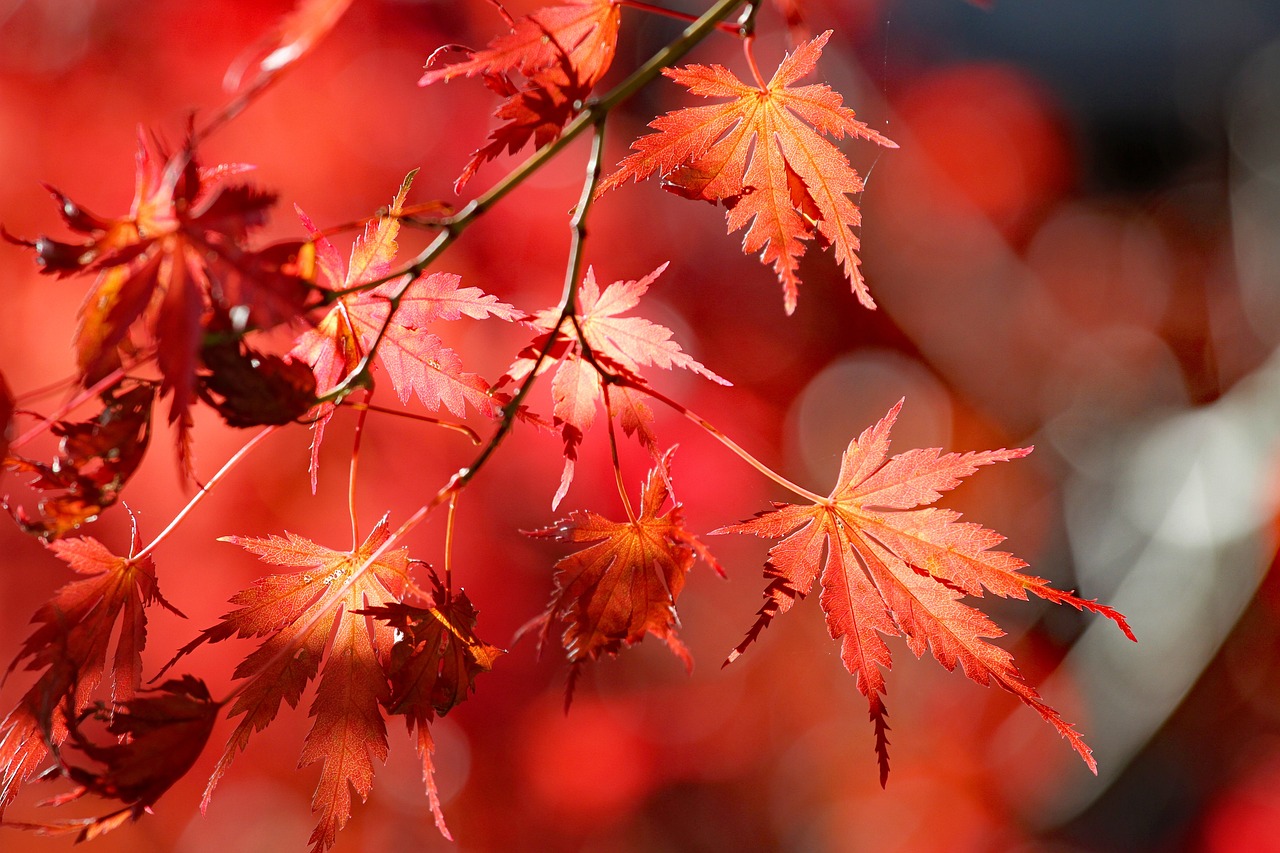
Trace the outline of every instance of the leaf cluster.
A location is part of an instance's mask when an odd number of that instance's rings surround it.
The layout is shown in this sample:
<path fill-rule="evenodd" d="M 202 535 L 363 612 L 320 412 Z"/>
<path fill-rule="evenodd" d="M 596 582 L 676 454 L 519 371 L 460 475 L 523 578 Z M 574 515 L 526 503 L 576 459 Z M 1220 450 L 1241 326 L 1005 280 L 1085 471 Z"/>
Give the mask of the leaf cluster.
<path fill-rule="evenodd" d="M 798 499 L 713 531 L 770 538 L 763 606 L 730 662 L 816 585 L 827 628 L 869 706 L 882 784 L 888 773 L 886 683 L 891 637 L 984 685 L 999 684 L 1041 715 L 1095 769 L 1084 738 L 1025 681 L 1007 651 L 992 643 L 1003 631 L 965 598 L 1033 596 L 1109 618 L 1132 638 L 1123 616 L 1105 605 L 1055 589 L 999 546 L 1002 536 L 932 504 L 982 466 L 1022 458 L 1030 447 L 955 454 L 924 448 L 888 456 L 889 436 L 902 403 L 848 444 L 831 494 L 816 495 L 782 477 L 650 380 L 676 367 L 729 387 L 641 310 L 649 290 L 682 274 L 664 264 L 641 278 L 603 282 L 583 260 L 589 208 L 613 188 L 656 177 L 671 193 L 725 207 L 728 229 L 777 276 L 787 315 L 797 310 L 800 261 L 811 242 L 829 249 L 862 306 L 876 306 L 860 270 L 857 197 L 865 184 L 836 143 L 848 137 L 893 149 L 896 144 L 860 120 L 829 85 L 800 82 L 814 73 L 832 32 L 799 39 L 766 83 L 753 55 L 758 2 L 718 0 L 661 51 L 606 94 L 596 93 L 617 57 L 624 10 L 683 15 L 632 0 L 563 0 L 516 19 L 491 0 L 508 27 L 482 48 L 442 47 L 427 58 L 422 86 L 477 76 L 498 99 L 497 127 L 463 167 L 454 188 L 461 192 L 485 164 L 533 144 L 537 153 L 460 210 L 440 199 L 409 203 L 417 170 L 409 171 L 387 206 L 344 226 L 323 228 L 297 207 L 297 237 L 267 244 L 260 238 L 278 195 L 248 183 L 245 163 L 203 164 L 201 145 L 263 93 L 340 20 L 351 0 L 306 0 L 232 69 L 229 101 L 174 148 L 140 132 L 131 208 L 116 217 L 99 216 L 50 187 L 69 239 L 4 237 L 29 252 L 45 275 L 87 283 L 73 343 L 77 366 L 68 400 L 22 435 L 12 427 L 29 413 L 0 376 L 0 457 L 36 497 L 34 510 L 5 496 L 11 516 L 76 575 L 35 612 L 32 631 L 9 668 L 29 670 L 35 681 L 0 724 L 0 816 L 41 768 L 74 786 L 52 806 L 89 794 L 115 803 L 106 815 L 75 821 L 8 825 L 89 839 L 142 816 L 194 766 L 224 711 L 231 730 L 206 786 L 201 809 L 249 741 L 310 696 L 299 766 L 315 768 L 313 852 L 332 848 L 388 752 L 387 721 L 399 716 L 416 739 L 429 806 L 440 832 L 449 837 L 434 776 L 432 723 L 464 701 L 504 652 L 477 634 L 478 610 L 453 579 L 454 526 L 466 523 L 459 498 L 513 430 L 552 431 L 564 462 L 550 509 L 567 498 L 591 428 L 603 417 L 620 513 L 578 509 L 528 534 L 572 547 L 549 568 L 550 601 L 522 630 L 564 651 L 569 671 L 566 705 L 587 663 L 614 656 L 652 634 L 691 669 L 677 606 L 695 561 L 726 572 L 687 522 L 653 404 L 672 410 Z M 159 592 L 154 550 L 261 441 L 294 423 L 311 429 L 310 484 L 315 493 L 327 428 L 349 411 L 357 414 L 347 489 L 352 545 L 333 548 L 294 533 L 222 537 L 273 568 L 231 598 L 231 609 L 179 650 L 155 678 L 203 645 L 248 643 L 228 695 L 216 700 L 197 676 L 182 675 L 145 690 L 141 669 L 150 607 L 174 608 Z M 587 129 L 595 140 L 576 210 L 560 303 L 527 311 L 434 264 L 469 225 Z M 196 406 L 206 405 L 234 429 L 262 427 L 146 546 L 135 524 L 125 556 L 80 531 L 121 500 L 151 445 L 162 400 L 185 480 L 198 483 L 193 447 Z M 385 515 L 363 538 L 356 499 L 361 441 L 369 412 L 399 414 L 470 438 L 472 456 L 441 448 L 460 467 L 394 530 Z M 612 109 L 662 74 L 702 101 L 657 117 L 607 178 L 600 162 Z M 450 325 L 494 321 L 527 334 L 494 383 L 468 368 Z M 750 81 L 721 65 L 675 64 L 717 29 L 741 40 Z M 441 573 L 410 557 L 407 537 L 441 507 L 447 518 Z M 651 462 L 633 506 L 616 429 L 642 444 Z M 400 257 L 403 228 L 429 232 L 431 242 L 413 258 Z M 795 37 L 803 21 L 803 2 L 775 0 Z M 51 459 L 22 448 L 47 431 L 59 441 Z M 334 241 L 343 230 L 356 231 L 346 258 Z M 387 384 L 401 408 L 375 404 Z M 549 401 L 531 392 L 548 375 Z M 430 415 L 404 410 L 415 399 Z"/>

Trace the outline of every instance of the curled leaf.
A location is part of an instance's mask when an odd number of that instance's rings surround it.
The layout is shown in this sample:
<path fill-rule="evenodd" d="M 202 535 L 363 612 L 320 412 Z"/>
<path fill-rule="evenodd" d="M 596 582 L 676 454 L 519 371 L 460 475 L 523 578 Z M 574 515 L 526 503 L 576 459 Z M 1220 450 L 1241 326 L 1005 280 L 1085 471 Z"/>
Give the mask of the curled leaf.
<path fill-rule="evenodd" d="M 438 829 L 447 838 L 452 839 L 445 822 L 435 782 L 432 755 L 435 747 L 428 726 L 436 715 L 444 715 L 473 692 L 477 675 L 491 670 L 494 663 L 505 651 L 482 641 L 475 633 L 476 611 L 464 592 L 448 593 L 437 575 L 431 573 L 433 603 L 428 607 L 393 603 L 360 611 L 397 629 L 397 640 L 391 651 L 387 673 L 391 686 L 390 696 L 384 703 L 389 713 L 403 716 L 411 734 L 416 728 L 418 745 L 429 803 Z"/>
<path fill-rule="evenodd" d="M 315 404 L 315 377 L 305 363 L 254 351 L 240 340 L 232 339 L 205 344 L 201 351 L 201 359 L 207 371 L 200 374 L 199 396 L 214 407 L 229 425 L 236 427 L 285 424 L 297 420 Z"/>
<path fill-rule="evenodd" d="M 4 462 L 9 471 L 35 474 L 27 485 L 41 493 L 36 518 L 31 517 L 24 508 L 11 506 L 6 498 L 2 503 L 23 530 L 48 540 L 56 539 L 97 518 L 102 511 L 115 503 L 145 455 L 151 433 L 151 411 L 157 388 L 149 383 L 138 383 L 126 389 L 124 385 L 104 391 L 101 398 L 105 407 L 94 419 L 82 422 L 58 421 L 51 427 L 52 432 L 61 437 L 58 454 L 49 464 L 11 455 Z"/>
<path fill-rule="evenodd" d="M 186 674 L 110 707 L 100 704 L 76 716 L 68 715 L 68 743 L 99 767 L 91 768 L 67 763 L 63 754 L 55 770 L 78 786 L 73 791 L 47 801 L 45 805 L 60 805 L 88 794 L 123 803 L 123 807 L 102 816 L 52 823 L 6 823 L 10 826 L 46 834 L 77 833 L 76 842 L 88 841 L 148 812 L 163 794 L 190 770 L 208 741 L 221 704 L 213 701 L 203 681 Z M 87 736 L 82 726 L 89 717 L 104 724 L 111 739 L 103 744 Z"/>
<path fill-rule="evenodd" d="M 275 29 L 257 45 L 245 54 L 228 70 L 223 87 L 229 92 L 260 87 L 304 55 L 336 25 L 351 4 L 352 0 L 300 0 L 292 11 L 282 19 Z"/>
<path fill-rule="evenodd" d="M 651 634 L 662 639 L 690 670 L 693 660 L 675 633 L 679 623 L 676 606 L 688 572 L 698 556 L 723 575 L 723 571 L 699 539 L 685 529 L 681 503 L 673 501 L 667 467 L 671 454 L 670 450 L 650 472 L 643 487 L 641 511 L 634 520 L 615 522 L 589 511 L 576 511 L 549 527 L 528 533 L 532 536 L 588 545 L 556 562 L 555 587 L 546 612 L 522 628 L 521 633 L 538 629 L 540 645 L 549 640 L 554 623 L 564 623 L 561 642 L 571 665 L 568 700 L 581 666 L 587 661 L 614 654 Z M 658 514 L 670 499 L 673 505 L 665 514 Z"/>

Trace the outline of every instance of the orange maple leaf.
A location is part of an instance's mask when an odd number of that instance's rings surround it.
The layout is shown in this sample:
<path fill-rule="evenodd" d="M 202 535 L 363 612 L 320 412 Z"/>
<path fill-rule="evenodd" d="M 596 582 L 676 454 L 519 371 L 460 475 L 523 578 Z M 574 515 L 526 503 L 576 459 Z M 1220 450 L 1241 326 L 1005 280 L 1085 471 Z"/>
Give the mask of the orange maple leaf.
<path fill-rule="evenodd" d="M 494 114 L 505 123 L 492 133 L 489 144 L 475 151 L 454 185 L 458 192 L 483 164 L 506 152 L 515 153 L 532 139 L 539 148 L 556 138 L 567 122 L 580 112 L 583 102 L 613 62 L 620 22 L 620 0 L 569 0 L 561 5 L 542 8 L 516 20 L 508 19 L 513 31 L 493 39 L 485 50 L 474 52 L 468 59 L 432 69 L 440 50 L 430 58 L 419 86 L 463 76 L 483 75 L 488 86 L 506 99 Z M 512 82 L 508 75 L 516 71 L 527 80 L 523 88 Z"/>
<path fill-rule="evenodd" d="M 322 762 L 320 779 L 312 803 L 321 818 L 310 840 L 316 853 L 330 848 L 351 814 L 353 789 L 364 800 L 372 789 L 373 767 L 370 753 L 384 761 L 387 754 L 386 728 L 378 706 L 390 696 L 384 671 L 394 639 L 394 629 L 356 611 L 399 601 L 411 586 L 406 549 L 388 549 L 373 559 L 390 537 L 385 517 L 356 550 L 336 552 L 297 535 L 225 538 L 274 565 L 298 568 L 296 572 L 267 576 L 231 599 L 238 607 L 178 652 L 178 658 L 206 642 L 218 642 L 233 637 L 267 639 L 235 669 L 235 678 L 244 679 L 227 717 L 243 716 L 233 732 L 205 790 L 201 809 L 206 808 L 218 782 L 253 734 L 273 722 L 283 701 L 295 708 L 308 684 L 323 670 L 309 713 L 315 720 L 304 744 L 299 766 Z"/>
<path fill-rule="evenodd" d="M 783 503 L 746 521 L 721 528 L 714 533 L 736 532 L 783 540 L 770 549 L 765 570 L 765 602 L 744 641 L 729 655 L 726 665 L 742 654 L 776 615 L 785 612 L 821 578 L 820 601 L 831 637 L 840 641 L 843 662 L 870 703 L 882 785 L 888 773 L 884 670 L 891 667 L 890 651 L 880 636 L 902 636 L 918 658 L 927 648 L 949 672 L 958 664 L 968 677 L 985 686 L 994 681 L 1034 709 L 1066 738 L 1094 773 L 1097 765 L 1081 735 L 1024 682 L 1009 652 L 984 641 L 1005 633 L 981 612 L 958 602 L 964 595 L 981 596 L 984 589 L 999 596 L 1026 600 L 1028 593 L 1111 618 L 1130 639 L 1135 639 L 1123 616 L 1113 609 L 1050 587 L 1047 581 L 1021 572 L 1028 564 L 1008 553 L 992 550 L 1004 537 L 974 523 L 960 522 L 956 511 L 923 506 L 934 502 L 981 466 L 1027 456 L 1032 447 L 943 455 L 938 448 L 910 450 L 886 460 L 890 432 L 902 405 L 901 400 L 876 425 L 864 431 L 845 451 L 837 484 L 829 496 L 809 507 Z"/>
<path fill-rule="evenodd" d="M 559 309 L 542 310 L 530 320 L 531 327 L 545 332 L 522 350 L 497 385 L 526 378 L 537 362 L 538 354 L 549 345 L 549 356 L 539 367 L 539 374 L 554 364 L 558 365 L 552 381 L 553 426 L 561 432 L 566 462 L 559 489 L 552 502 L 553 509 L 562 501 L 573 479 L 577 449 L 587 429 L 594 423 L 598 404 L 604 399 L 604 382 L 596 366 L 645 384 L 638 370 L 644 366 L 687 369 L 723 385 L 731 384 L 685 353 L 672 338 L 672 330 L 642 318 L 617 316 L 636 307 L 649 287 L 667 267 L 665 263 L 641 280 L 615 282 L 601 289 L 590 266 L 578 291 L 578 313 L 576 322 L 563 323 L 550 341 L 559 319 Z M 650 427 L 653 417 L 648 405 L 632 389 L 613 384 L 610 389 L 611 398 L 617 400 L 625 432 L 635 434 L 657 460 L 660 456 Z"/>
<path fill-rule="evenodd" d="M 64 697 L 71 697 L 70 712 L 75 715 L 89 705 L 91 696 L 105 678 L 109 678 L 112 703 L 128 703 L 140 685 L 141 655 L 146 639 L 146 607 L 156 602 L 180 615 L 161 595 L 156 584 L 154 563 L 149 555 L 139 559 L 118 556 L 92 536 L 57 540 L 47 546 L 83 578 L 64 585 L 37 611 L 32 620 L 36 625 L 8 669 L 43 670 L 41 676 L 0 724 L 0 813 L 14 800 L 20 788 L 49 754 L 49 746 L 61 743 L 69 734 Z M 131 552 L 137 552 L 141 544 L 135 524 Z"/>
<path fill-rule="evenodd" d="M 657 635 L 690 670 L 693 660 L 675 633 L 679 623 L 676 605 L 696 556 L 724 577 L 724 571 L 702 542 L 684 528 L 682 505 L 672 499 L 669 470 L 670 450 L 648 476 L 643 487 L 640 515 L 619 523 L 589 511 L 574 511 L 568 518 L 527 535 L 567 542 L 594 543 L 556 562 L 555 587 L 546 612 L 522 628 L 521 633 L 538 628 L 540 646 L 548 641 L 554 622 L 566 625 L 560 640 L 571 665 L 566 701 L 571 698 L 574 683 L 583 663 L 640 642 L 646 634 Z M 667 514 L 658 514 L 670 498 L 672 505 Z"/>
<path fill-rule="evenodd" d="M 639 138 L 616 171 L 601 182 L 597 196 L 626 182 L 661 175 L 665 187 L 683 196 L 726 204 L 729 231 L 748 227 L 742 244 L 745 254 L 760 252 L 762 263 L 771 264 L 783 286 L 786 313 L 794 312 L 800 281 L 797 271 L 807 241 L 815 237 L 831 246 L 861 304 L 875 308 L 859 268 L 858 241 L 852 229 L 860 224 L 860 210 L 848 196 L 861 192 L 864 183 L 843 154 L 822 135 L 842 139 L 846 134 L 892 148 L 897 145 L 855 118 L 854 111 L 842 106 L 842 97 L 824 84 L 793 86 L 800 78 L 812 72 L 831 31 L 826 32 L 787 55 L 768 84 L 758 87 L 745 84 L 722 65 L 694 65 L 662 72 L 699 96 L 732 98 L 728 103 L 686 108 L 668 113 L 649 124 L 658 132 Z"/>

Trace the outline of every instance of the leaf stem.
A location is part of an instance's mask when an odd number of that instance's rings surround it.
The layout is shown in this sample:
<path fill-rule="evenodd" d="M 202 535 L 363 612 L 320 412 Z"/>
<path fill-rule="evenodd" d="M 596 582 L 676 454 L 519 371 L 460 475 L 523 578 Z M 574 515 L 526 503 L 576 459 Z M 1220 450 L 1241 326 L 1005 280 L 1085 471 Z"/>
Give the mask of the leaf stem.
<path fill-rule="evenodd" d="M 610 382 L 602 382 L 602 391 L 606 413 L 611 455 L 617 488 L 629 521 L 634 525 L 638 522 L 626 490 L 620 463 L 614 420 L 614 413 L 610 396 Z"/>
<path fill-rule="evenodd" d="M 261 75 L 242 91 L 236 94 L 217 111 L 201 128 L 192 130 L 189 145 L 193 149 L 238 116 L 254 102 L 269 90 L 280 77 L 279 73 Z"/>
<path fill-rule="evenodd" d="M 155 548 L 175 530 L 180 523 L 229 472 L 246 457 L 248 453 L 267 437 L 280 428 L 278 424 L 266 428 L 249 440 L 234 454 L 223 465 L 196 493 L 187 504 L 153 540 L 140 551 L 132 556 L 135 561 L 151 553 Z"/>
<path fill-rule="evenodd" d="M 11 449 L 19 448 L 37 437 L 76 408 L 120 381 L 125 376 L 125 369 L 121 367 L 112 371 L 96 383 L 75 396 L 26 432 L 21 435 L 10 444 Z"/>
<path fill-rule="evenodd" d="M 743 48 L 746 59 L 753 77 L 759 89 L 763 91 L 768 89 L 768 84 L 764 79 L 754 56 L 753 48 L 754 42 L 754 34 L 746 36 L 743 40 Z"/>
<path fill-rule="evenodd" d="M 800 497 L 819 506 L 828 507 L 833 505 L 830 498 L 816 494 L 796 484 L 779 474 L 749 453 L 711 423 L 680 403 L 675 401 L 647 385 L 635 381 L 625 376 L 613 376 L 610 381 L 636 390 L 664 404 L 678 412 L 702 428 L 741 459 L 769 479 Z"/>
<path fill-rule="evenodd" d="M 473 445 L 480 445 L 482 440 L 477 432 L 464 424 L 443 420 L 435 417 L 371 404 L 367 402 L 352 403 L 344 402 L 343 406 L 356 410 L 365 410 L 419 421 L 436 425 L 442 428 L 456 432 L 466 436 Z"/>
<path fill-rule="evenodd" d="M 71 376 L 22 393 L 14 395 L 15 402 L 20 402 L 37 399 L 73 387 L 77 384 L 77 377 Z"/>
<path fill-rule="evenodd" d="M 458 491 L 454 490 L 450 492 L 448 499 L 443 562 L 445 578 L 445 587 L 446 593 L 445 604 L 452 600 L 452 556 L 454 536 L 454 529 L 458 495 Z"/>
<path fill-rule="evenodd" d="M 348 506 L 352 532 L 352 549 L 353 553 L 359 546 L 361 541 L 358 520 L 356 496 L 356 491 L 360 452 L 363 434 L 369 408 L 367 402 L 373 391 L 366 391 L 365 406 L 359 409 L 354 431 L 353 446 L 349 470 L 348 499 Z"/>

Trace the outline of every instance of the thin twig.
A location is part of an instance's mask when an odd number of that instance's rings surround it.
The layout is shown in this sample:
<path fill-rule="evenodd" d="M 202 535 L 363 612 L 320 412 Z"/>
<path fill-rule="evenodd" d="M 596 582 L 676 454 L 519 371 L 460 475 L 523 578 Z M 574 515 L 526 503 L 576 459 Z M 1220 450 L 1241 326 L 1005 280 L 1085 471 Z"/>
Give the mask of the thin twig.
<path fill-rule="evenodd" d="M 97 396 L 103 391 L 120 381 L 125 376 L 125 369 L 121 367 L 112 371 L 96 383 L 75 396 L 26 432 L 21 435 L 10 444 L 11 449 L 19 448 L 37 437 L 80 405 Z"/>

